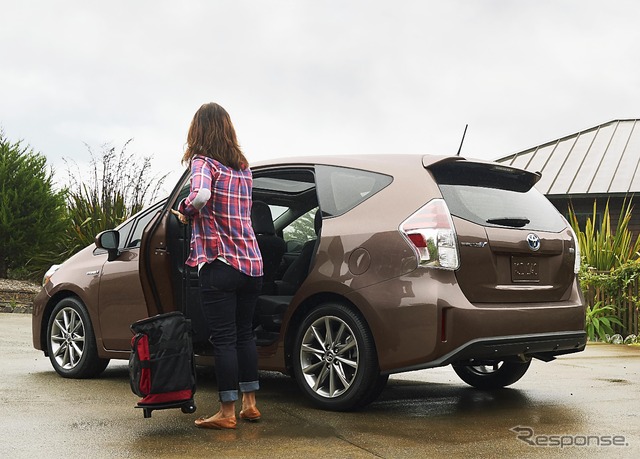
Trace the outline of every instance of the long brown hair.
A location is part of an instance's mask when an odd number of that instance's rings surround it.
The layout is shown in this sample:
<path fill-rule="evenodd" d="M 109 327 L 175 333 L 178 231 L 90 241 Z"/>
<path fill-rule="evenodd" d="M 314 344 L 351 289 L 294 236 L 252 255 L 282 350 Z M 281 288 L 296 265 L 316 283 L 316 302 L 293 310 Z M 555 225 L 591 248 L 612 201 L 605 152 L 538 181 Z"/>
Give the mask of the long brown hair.
<path fill-rule="evenodd" d="M 189 163 L 195 155 L 207 156 L 218 161 L 228 167 L 238 170 L 248 168 L 248 162 L 239 146 L 234 128 L 229 115 L 223 107 L 216 103 L 208 103 L 202 105 L 195 114 L 190 126 L 187 137 L 187 146 L 181 163 Z"/>

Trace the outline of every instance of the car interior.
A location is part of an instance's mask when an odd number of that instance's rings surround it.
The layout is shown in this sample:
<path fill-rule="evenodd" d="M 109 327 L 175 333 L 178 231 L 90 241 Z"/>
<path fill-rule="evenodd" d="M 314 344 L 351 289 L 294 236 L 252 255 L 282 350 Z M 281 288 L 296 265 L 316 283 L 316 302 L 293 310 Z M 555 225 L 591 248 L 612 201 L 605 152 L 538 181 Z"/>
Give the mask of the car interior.
<path fill-rule="evenodd" d="M 254 317 L 254 325 L 258 346 L 272 345 L 278 338 L 283 317 L 293 297 L 308 275 L 318 244 L 322 220 L 318 205 L 313 169 L 291 168 L 260 171 L 254 171 L 252 219 L 252 224 L 263 258 L 264 268 L 263 289 L 258 301 Z M 174 289 L 175 295 L 174 301 L 192 321 L 194 348 L 197 353 L 206 354 L 210 347 L 206 322 L 200 307 L 197 268 L 190 268 L 184 264 L 189 252 L 190 226 L 180 224 L 175 216 L 170 216 L 167 225 L 168 234 L 167 247 L 171 257 L 171 275 L 173 284 L 182 287 Z M 183 188 L 173 207 L 177 208 L 179 202 L 189 194 L 188 182 Z"/>

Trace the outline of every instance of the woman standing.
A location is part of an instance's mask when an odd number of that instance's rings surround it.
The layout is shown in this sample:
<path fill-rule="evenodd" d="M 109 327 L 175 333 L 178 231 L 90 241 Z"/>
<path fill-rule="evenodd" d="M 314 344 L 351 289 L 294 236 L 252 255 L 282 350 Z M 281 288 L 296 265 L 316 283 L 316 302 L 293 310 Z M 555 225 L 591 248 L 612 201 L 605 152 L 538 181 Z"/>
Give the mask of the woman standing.
<path fill-rule="evenodd" d="M 192 219 L 191 252 L 185 264 L 199 267 L 199 282 L 202 307 L 209 326 L 210 340 L 214 346 L 215 368 L 221 408 L 214 416 L 196 419 L 195 426 L 218 429 L 236 429 L 235 403 L 238 399 L 238 388 L 242 394 L 241 420 L 258 421 L 261 415 L 256 406 L 255 391 L 259 389 L 256 346 L 252 326 L 254 310 L 262 284 L 263 264 L 256 238 L 251 225 L 252 187 L 252 174 L 247 161 L 238 144 L 234 128 L 228 113 L 217 103 L 209 103 L 201 106 L 194 116 L 188 133 L 187 147 L 181 162 L 189 164 L 191 173 L 190 194 L 174 212 L 183 224 L 188 222 L 188 216 Z"/>

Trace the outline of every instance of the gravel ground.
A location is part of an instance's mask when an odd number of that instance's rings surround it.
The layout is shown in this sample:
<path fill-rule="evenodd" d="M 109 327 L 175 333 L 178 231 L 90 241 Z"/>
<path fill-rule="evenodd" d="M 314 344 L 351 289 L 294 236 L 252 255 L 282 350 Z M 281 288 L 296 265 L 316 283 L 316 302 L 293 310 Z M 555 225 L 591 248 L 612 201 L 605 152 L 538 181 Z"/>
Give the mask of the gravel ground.
<path fill-rule="evenodd" d="M 35 296 L 40 290 L 40 285 L 34 282 L 13 280 L 9 279 L 0 279 L 0 312 L 9 313 L 15 312 L 18 313 L 30 313 L 32 309 L 32 303 Z"/>

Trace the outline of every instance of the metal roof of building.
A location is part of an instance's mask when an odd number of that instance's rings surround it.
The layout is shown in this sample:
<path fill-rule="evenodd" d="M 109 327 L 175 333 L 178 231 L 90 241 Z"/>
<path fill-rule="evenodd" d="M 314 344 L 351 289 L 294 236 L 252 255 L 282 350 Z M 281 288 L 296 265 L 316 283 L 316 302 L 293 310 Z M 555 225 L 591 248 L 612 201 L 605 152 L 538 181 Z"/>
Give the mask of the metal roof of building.
<path fill-rule="evenodd" d="M 636 119 L 615 120 L 496 160 L 519 168 L 543 173 L 541 180 L 535 185 L 544 195 L 624 195 L 640 192 L 640 120 Z"/>

